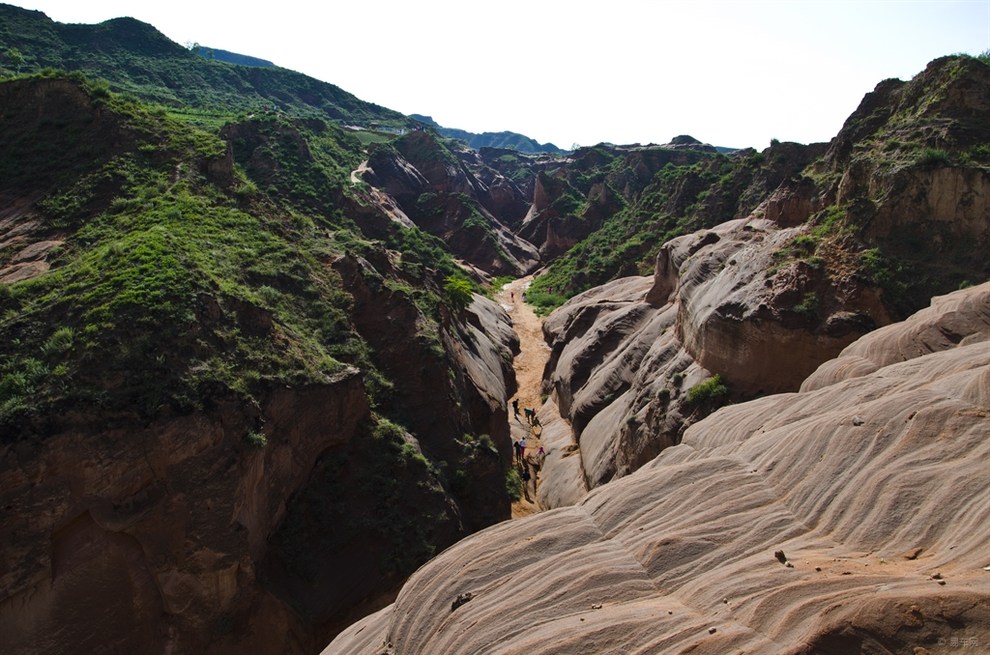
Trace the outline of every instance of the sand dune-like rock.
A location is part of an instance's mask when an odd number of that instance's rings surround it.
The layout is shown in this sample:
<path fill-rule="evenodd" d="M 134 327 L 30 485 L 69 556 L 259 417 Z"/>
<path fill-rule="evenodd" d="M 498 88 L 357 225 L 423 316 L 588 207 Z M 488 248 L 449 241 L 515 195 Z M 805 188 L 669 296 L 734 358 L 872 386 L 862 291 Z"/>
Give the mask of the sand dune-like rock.
<path fill-rule="evenodd" d="M 420 569 L 403 588 L 394 605 L 348 628 L 323 653 L 430 654 L 459 653 L 763 653 L 938 652 L 952 643 L 978 649 L 990 643 L 990 560 L 987 548 L 990 505 L 986 468 L 990 447 L 990 341 L 971 338 L 967 343 L 925 346 L 874 371 L 800 393 L 780 394 L 725 408 L 689 428 L 682 441 L 633 474 L 592 491 L 580 504 L 494 527 L 460 542 Z M 933 314 L 983 302 L 990 284 L 951 294 L 900 327 L 922 341 Z"/>

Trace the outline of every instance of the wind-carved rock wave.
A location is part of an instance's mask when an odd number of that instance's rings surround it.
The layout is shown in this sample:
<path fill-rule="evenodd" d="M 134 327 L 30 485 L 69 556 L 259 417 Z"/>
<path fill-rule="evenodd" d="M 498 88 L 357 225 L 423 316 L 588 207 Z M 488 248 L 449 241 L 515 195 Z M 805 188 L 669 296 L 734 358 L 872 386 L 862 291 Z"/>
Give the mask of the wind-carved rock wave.
<path fill-rule="evenodd" d="M 893 361 L 873 357 L 876 370 L 833 381 L 816 374 L 806 391 L 773 395 L 721 409 L 687 429 L 682 440 L 633 474 L 591 492 L 580 504 L 494 527 L 462 541 L 420 569 L 405 586 L 393 605 L 348 628 L 323 651 L 325 655 L 387 652 L 391 654 L 653 652 L 918 652 L 955 642 L 982 647 L 990 642 L 990 611 L 985 528 L 990 520 L 985 469 L 990 433 L 989 283 L 935 299 L 930 309 L 854 343 L 843 357 L 891 349 Z M 931 340 L 932 325 L 954 325 L 951 339 Z M 451 602 L 468 592 L 472 600 L 451 611 Z"/>

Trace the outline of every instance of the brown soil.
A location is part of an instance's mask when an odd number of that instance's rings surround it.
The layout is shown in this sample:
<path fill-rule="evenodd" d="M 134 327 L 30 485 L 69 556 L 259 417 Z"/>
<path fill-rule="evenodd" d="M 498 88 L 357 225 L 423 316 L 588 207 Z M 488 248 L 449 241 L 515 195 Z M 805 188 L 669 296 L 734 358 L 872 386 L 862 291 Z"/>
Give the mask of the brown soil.
<path fill-rule="evenodd" d="M 514 281 L 504 286 L 497 295 L 496 299 L 509 314 L 520 340 L 520 352 L 513 361 L 518 388 L 517 394 L 510 399 L 510 409 L 512 400 L 519 399 L 519 417 L 509 417 L 513 441 L 526 437 L 527 442 L 526 454 L 535 456 L 540 447 L 539 436 L 541 428 L 529 426 L 525 418 L 524 407 L 536 411 L 542 406 L 541 385 L 544 368 L 549 356 L 549 348 L 543 339 L 542 320 L 523 299 L 524 292 L 533 277 L 529 276 Z M 524 497 L 512 505 L 512 519 L 527 516 L 541 510 L 536 500 L 534 482 L 530 481 Z"/>

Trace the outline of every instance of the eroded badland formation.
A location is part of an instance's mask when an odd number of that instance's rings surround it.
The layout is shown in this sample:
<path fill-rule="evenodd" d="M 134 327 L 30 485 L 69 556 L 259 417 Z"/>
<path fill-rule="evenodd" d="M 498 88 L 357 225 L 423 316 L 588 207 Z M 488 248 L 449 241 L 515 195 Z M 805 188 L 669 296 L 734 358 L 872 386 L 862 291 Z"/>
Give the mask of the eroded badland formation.
<path fill-rule="evenodd" d="M 828 144 L 773 143 L 768 149 L 724 152 L 683 135 L 662 146 L 596 146 L 565 154 L 467 146 L 424 124 L 282 68 L 236 65 L 188 51 L 132 18 L 91 26 L 61 25 L 38 13 L 0 6 L 0 352 L 0 651 L 7 653 L 299 653 L 440 655 L 444 653 L 983 653 L 990 644 L 990 63 L 966 55 L 938 59 L 909 81 L 883 80 Z M 512 443 L 524 434 L 547 451 L 521 502 Z M 537 411 L 536 427 L 513 415 L 511 399 Z M 523 292 L 547 317 L 524 313 Z"/>

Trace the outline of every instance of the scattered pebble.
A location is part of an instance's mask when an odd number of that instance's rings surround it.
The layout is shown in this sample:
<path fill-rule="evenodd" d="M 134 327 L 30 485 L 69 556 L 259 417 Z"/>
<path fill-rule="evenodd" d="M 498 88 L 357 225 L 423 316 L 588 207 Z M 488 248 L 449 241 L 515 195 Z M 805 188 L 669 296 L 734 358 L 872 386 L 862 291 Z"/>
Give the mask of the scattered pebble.
<path fill-rule="evenodd" d="M 718 630 L 714 627 L 710 627 L 708 630 L 709 634 L 715 634 L 717 631 Z"/>
<path fill-rule="evenodd" d="M 931 578 L 935 580 L 939 580 L 943 577 L 940 572 L 937 572 L 933 574 L 932 573 Z"/>
<path fill-rule="evenodd" d="M 822 570 L 823 569 L 819 566 L 816 566 L 815 569 L 816 572 L 821 572 Z"/>
<path fill-rule="evenodd" d="M 861 417 L 857 416 L 854 416 L 852 420 L 853 425 L 855 426 L 859 426 L 863 425 L 865 421 Z"/>
<path fill-rule="evenodd" d="M 946 585 L 946 580 L 942 579 L 939 579 L 935 581 L 940 585 Z"/>
<path fill-rule="evenodd" d="M 785 564 L 786 567 L 790 568 L 794 568 L 794 564 L 789 561 L 788 560 Z"/>
<path fill-rule="evenodd" d="M 603 605 L 600 603 L 596 603 L 591 606 L 591 609 L 596 609 L 594 610 L 602 609 Z"/>
<path fill-rule="evenodd" d="M 672 610 L 668 610 L 668 615 L 672 615 L 673 613 L 673 611 Z"/>
<path fill-rule="evenodd" d="M 723 598 L 723 601 L 721 601 L 725 604 L 728 604 L 729 602 L 728 598 Z"/>

